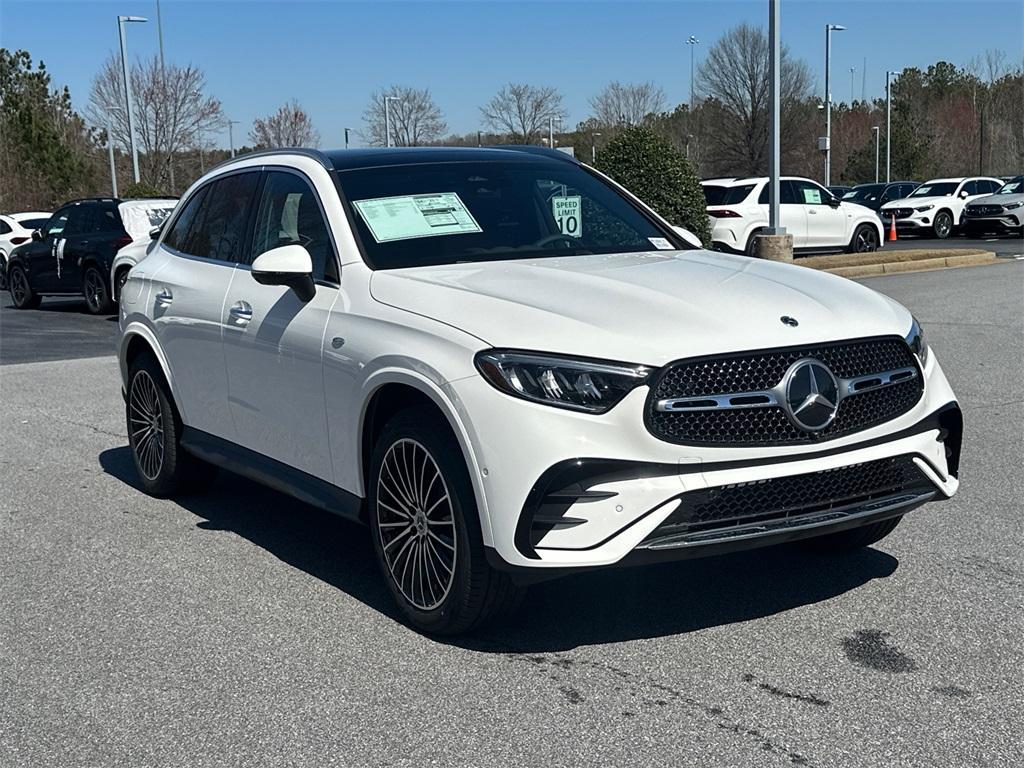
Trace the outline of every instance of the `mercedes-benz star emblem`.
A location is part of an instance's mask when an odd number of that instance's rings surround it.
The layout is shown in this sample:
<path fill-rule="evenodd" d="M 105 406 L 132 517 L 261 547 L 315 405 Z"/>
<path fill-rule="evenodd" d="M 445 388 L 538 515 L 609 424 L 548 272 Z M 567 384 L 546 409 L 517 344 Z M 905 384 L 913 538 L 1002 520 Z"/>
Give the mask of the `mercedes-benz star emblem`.
<path fill-rule="evenodd" d="M 784 324 L 791 327 L 796 327 L 799 325 L 798 321 L 794 318 L 788 315 L 780 316 L 780 321 Z"/>
<path fill-rule="evenodd" d="M 784 378 L 784 409 L 794 425 L 805 431 L 818 432 L 829 426 L 835 418 L 838 409 L 839 393 L 838 383 L 833 373 L 821 362 L 812 358 L 805 358 L 795 362 L 788 370 Z"/>

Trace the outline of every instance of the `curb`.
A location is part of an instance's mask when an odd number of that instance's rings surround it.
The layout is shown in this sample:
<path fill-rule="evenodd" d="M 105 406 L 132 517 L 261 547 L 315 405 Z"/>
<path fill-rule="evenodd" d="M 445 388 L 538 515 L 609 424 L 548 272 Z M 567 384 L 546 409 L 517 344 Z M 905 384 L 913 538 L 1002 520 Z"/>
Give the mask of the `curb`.
<path fill-rule="evenodd" d="M 823 271 L 845 277 L 864 277 L 952 268 L 997 263 L 999 260 L 992 251 L 974 254 L 958 255 L 902 262 L 883 262 L 865 265 L 820 269 Z"/>

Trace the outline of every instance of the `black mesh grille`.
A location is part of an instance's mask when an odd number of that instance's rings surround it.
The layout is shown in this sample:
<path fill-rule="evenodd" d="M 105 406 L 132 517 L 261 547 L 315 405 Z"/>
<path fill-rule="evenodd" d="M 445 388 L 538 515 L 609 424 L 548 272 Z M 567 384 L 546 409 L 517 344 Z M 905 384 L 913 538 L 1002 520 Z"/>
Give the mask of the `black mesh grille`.
<path fill-rule="evenodd" d="M 989 216 L 1000 215 L 1003 211 L 1002 206 L 998 205 L 981 205 L 979 206 L 968 206 L 966 211 L 968 216 Z"/>
<path fill-rule="evenodd" d="M 902 219 L 911 217 L 915 211 L 911 208 L 897 208 L 893 209 L 889 209 L 882 211 L 883 214 L 886 219 L 890 219 L 893 215 L 898 219 Z"/>
<path fill-rule="evenodd" d="M 648 537 L 647 541 L 674 536 L 791 518 L 869 502 L 905 493 L 922 493 L 935 489 L 910 456 L 897 456 L 824 471 L 720 487 L 687 493 L 682 496 L 680 506 Z"/>
<path fill-rule="evenodd" d="M 760 445 L 809 443 L 842 436 L 889 420 L 906 412 L 919 400 L 922 390 L 921 378 L 917 377 L 885 388 L 852 395 L 841 401 L 835 420 L 825 429 L 816 433 L 805 432 L 792 425 L 781 407 L 675 412 L 655 411 L 657 400 L 731 394 L 771 389 L 780 383 L 785 373 L 800 358 L 812 357 L 824 362 L 839 379 L 865 376 L 915 365 L 914 357 L 905 342 L 898 338 L 882 338 L 735 355 L 727 357 L 679 362 L 666 367 L 653 383 L 646 407 L 647 428 L 659 439 L 680 444 Z"/>

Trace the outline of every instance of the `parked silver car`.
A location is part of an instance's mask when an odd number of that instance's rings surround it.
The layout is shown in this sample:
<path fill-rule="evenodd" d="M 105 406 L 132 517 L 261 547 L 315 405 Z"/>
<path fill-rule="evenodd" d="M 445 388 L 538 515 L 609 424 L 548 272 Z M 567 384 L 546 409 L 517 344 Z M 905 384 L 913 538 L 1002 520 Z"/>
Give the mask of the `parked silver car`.
<path fill-rule="evenodd" d="M 1024 175 L 1013 178 L 1004 184 L 995 194 L 972 200 L 965 210 L 964 227 L 968 236 L 976 237 L 988 232 L 1000 233 L 1015 232 L 1024 236 Z"/>

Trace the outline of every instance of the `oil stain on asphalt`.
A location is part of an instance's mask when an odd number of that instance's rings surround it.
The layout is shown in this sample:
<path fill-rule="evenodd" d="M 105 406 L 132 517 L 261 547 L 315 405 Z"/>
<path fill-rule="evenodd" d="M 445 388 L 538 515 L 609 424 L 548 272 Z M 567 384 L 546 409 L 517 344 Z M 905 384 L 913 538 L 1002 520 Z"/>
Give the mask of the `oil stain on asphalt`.
<path fill-rule="evenodd" d="M 821 707 L 828 707 L 832 703 L 812 694 L 805 694 L 787 691 L 766 682 L 757 683 L 758 688 L 774 696 L 781 698 L 794 700 L 810 704 Z M 756 679 L 753 674 L 747 673 L 742 676 L 743 681 L 749 683 L 755 683 Z"/>
<path fill-rule="evenodd" d="M 915 672 L 919 668 L 914 660 L 888 641 L 889 633 L 873 629 L 857 630 L 852 637 L 842 639 L 842 647 L 848 659 L 857 665 L 884 672 L 895 673 Z"/>

